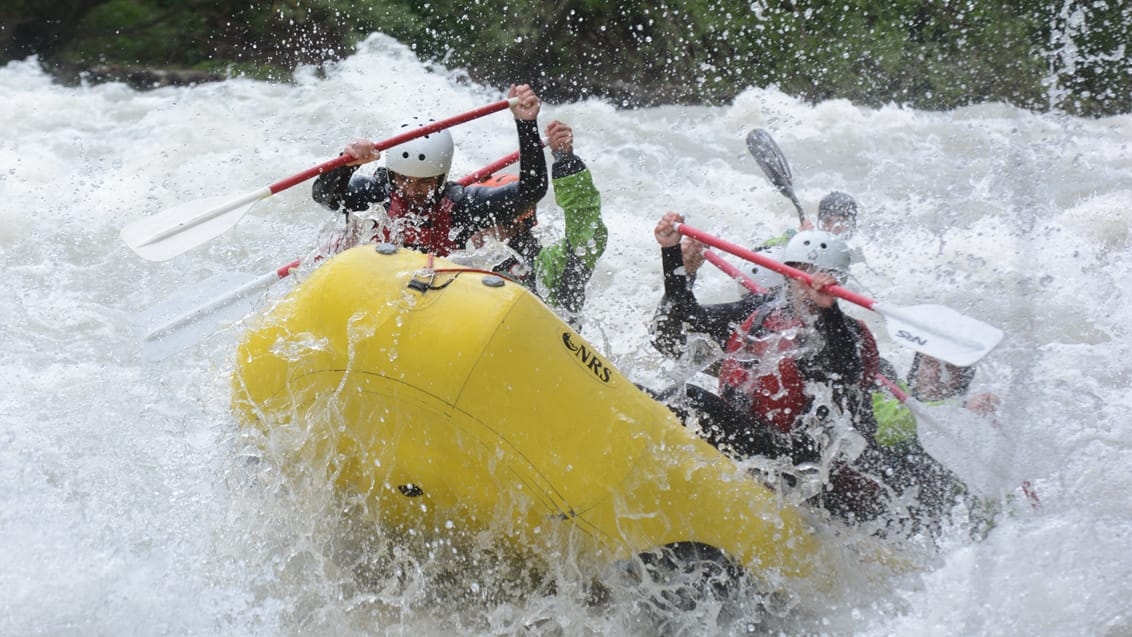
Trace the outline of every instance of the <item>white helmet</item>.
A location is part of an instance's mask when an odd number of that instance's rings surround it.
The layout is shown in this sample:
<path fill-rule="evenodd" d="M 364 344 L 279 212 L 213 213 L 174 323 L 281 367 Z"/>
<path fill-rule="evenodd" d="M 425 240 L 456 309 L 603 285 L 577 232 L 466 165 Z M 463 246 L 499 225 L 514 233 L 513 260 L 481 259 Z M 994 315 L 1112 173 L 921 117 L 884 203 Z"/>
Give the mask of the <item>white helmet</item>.
<path fill-rule="evenodd" d="M 782 254 L 782 261 L 787 264 L 794 263 L 801 263 L 810 264 L 823 271 L 847 272 L 850 264 L 851 254 L 848 245 L 837 236 L 829 232 L 814 230 L 805 230 L 797 233 L 789 240 Z"/>
<path fill-rule="evenodd" d="M 451 134 L 445 129 L 406 142 L 386 150 L 386 166 L 390 171 L 407 177 L 418 178 L 425 178 L 448 175 L 454 151 L 454 144 Z M 403 133 L 414 128 L 422 127 L 435 120 L 426 120 L 415 117 L 399 126 L 396 132 Z"/>

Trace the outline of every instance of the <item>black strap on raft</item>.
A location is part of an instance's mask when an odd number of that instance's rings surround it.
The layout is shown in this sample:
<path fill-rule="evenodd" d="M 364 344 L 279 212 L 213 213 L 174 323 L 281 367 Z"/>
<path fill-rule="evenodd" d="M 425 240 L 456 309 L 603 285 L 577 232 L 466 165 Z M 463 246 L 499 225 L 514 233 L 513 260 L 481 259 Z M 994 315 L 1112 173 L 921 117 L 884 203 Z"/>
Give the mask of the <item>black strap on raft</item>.
<path fill-rule="evenodd" d="M 508 280 L 515 284 L 521 283 L 514 278 L 505 274 L 476 268 L 444 268 L 435 270 L 428 270 L 427 278 L 418 278 L 422 276 L 419 272 L 407 283 L 407 287 L 422 294 L 430 290 L 442 290 L 452 283 L 460 274 L 466 272 L 483 274 Z M 436 275 L 440 273 L 452 273 L 453 275 L 450 279 L 439 285 L 435 284 Z"/>

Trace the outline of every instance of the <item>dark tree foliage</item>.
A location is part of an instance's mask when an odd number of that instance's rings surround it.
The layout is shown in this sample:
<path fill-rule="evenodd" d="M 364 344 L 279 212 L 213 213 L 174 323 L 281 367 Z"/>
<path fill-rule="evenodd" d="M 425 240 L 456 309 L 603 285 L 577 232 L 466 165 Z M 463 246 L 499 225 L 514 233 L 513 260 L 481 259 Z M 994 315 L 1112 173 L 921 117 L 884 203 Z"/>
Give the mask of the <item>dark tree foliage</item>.
<path fill-rule="evenodd" d="M 10 0 L 0 7 L 0 43 L 6 61 L 37 54 L 48 67 L 70 73 L 100 65 L 193 69 L 284 80 L 298 64 L 318 64 L 344 56 L 364 36 L 380 30 L 411 46 L 423 58 L 466 70 L 475 80 L 500 87 L 519 82 L 533 83 L 547 100 L 562 101 L 598 96 L 628 107 L 669 103 L 725 103 L 747 87 L 773 85 L 810 101 L 842 97 L 867 106 L 897 103 L 928 109 L 945 109 L 987 101 L 1003 101 L 1034 110 L 1054 109 L 1081 116 L 1132 112 L 1132 51 L 1127 50 L 1132 7 L 1118 0 L 1006 0 L 621 0 L 276 0 L 267 3 L 227 0 L 67 0 L 49 3 L 27 0 Z"/>
<path fill-rule="evenodd" d="M 95 6 L 102 4 L 106 0 L 61 0 L 51 3 L 34 0 L 6 0 L 0 7 L 0 45 L 5 61 L 24 58 L 35 54 L 50 55 L 72 40 L 83 17 Z"/>

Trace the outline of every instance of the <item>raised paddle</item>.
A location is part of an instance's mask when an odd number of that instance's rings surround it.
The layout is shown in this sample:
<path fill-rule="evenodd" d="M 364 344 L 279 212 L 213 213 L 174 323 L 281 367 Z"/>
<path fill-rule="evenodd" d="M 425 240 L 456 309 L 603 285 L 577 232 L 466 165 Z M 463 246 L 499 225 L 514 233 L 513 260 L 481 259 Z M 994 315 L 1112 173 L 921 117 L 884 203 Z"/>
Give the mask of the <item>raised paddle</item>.
<path fill-rule="evenodd" d="M 1004 336 L 1001 330 L 941 305 L 929 304 L 903 307 L 879 302 L 838 286 L 830 286 L 822 289 L 827 293 L 885 316 L 888 333 L 898 343 L 955 365 L 966 366 L 974 364 L 997 346 Z M 810 284 L 812 279 L 809 274 L 685 224 L 676 224 L 676 230 L 685 235 L 788 277 Z"/>
<path fill-rule="evenodd" d="M 747 136 L 746 141 L 748 150 L 770 180 L 782 194 L 788 197 L 793 203 L 797 210 L 800 224 L 805 221 L 805 213 L 793 189 L 791 169 L 784 155 L 770 134 L 763 129 L 753 129 Z"/>
<path fill-rule="evenodd" d="M 217 237 L 230 229 L 259 201 L 326 172 L 344 166 L 353 160 L 349 155 L 342 155 L 263 188 L 235 197 L 227 196 L 211 197 L 184 203 L 154 215 L 140 219 L 125 226 L 120 233 L 121 240 L 139 256 L 152 261 L 162 261 L 170 259 Z M 414 139 L 509 108 L 519 98 L 510 98 L 414 129 L 377 143 L 377 150 L 382 151 Z"/>
<path fill-rule="evenodd" d="M 1017 469 L 1004 466 L 997 457 L 1018 448 L 1006 436 L 994 428 L 993 424 L 980 418 L 969 410 L 946 405 L 932 406 L 925 405 L 908 395 L 893 381 L 878 372 L 876 379 L 889 393 L 913 412 L 917 421 L 917 438 L 925 451 L 956 474 L 971 490 L 984 496 L 995 497 L 1020 485 L 1033 503 L 1038 503 L 1032 487 Z M 712 251 L 704 250 L 704 258 L 756 295 L 768 292 L 734 266 Z"/>
<path fill-rule="evenodd" d="M 273 271 L 259 275 L 240 272 L 222 272 L 189 288 L 181 290 L 137 315 L 134 320 L 141 328 L 142 356 L 149 360 L 160 360 L 200 342 L 216 331 L 217 325 L 242 318 L 252 311 L 261 293 L 277 281 L 286 277 L 300 264 L 298 260 Z M 519 160 L 521 154 L 516 151 L 489 164 L 457 181 L 460 185 L 468 186 Z"/>

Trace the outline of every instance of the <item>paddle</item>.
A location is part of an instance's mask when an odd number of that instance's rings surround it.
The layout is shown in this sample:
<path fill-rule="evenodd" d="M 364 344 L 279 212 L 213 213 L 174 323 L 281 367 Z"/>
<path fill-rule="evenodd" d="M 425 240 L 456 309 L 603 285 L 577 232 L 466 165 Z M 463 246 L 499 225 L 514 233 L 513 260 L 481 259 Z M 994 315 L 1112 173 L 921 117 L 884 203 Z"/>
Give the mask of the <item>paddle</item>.
<path fill-rule="evenodd" d="M 889 393 L 912 411 L 917 419 L 917 437 L 924 450 L 935 459 L 951 469 L 970 489 L 983 496 L 994 497 L 1021 484 L 1028 498 L 1036 504 L 1037 500 L 1028 481 L 1016 470 L 1007 469 L 993 455 L 1018 448 L 1005 435 L 967 409 L 956 409 L 950 406 L 927 406 L 907 394 L 894 382 L 878 372 L 876 379 Z M 704 258 L 756 295 L 768 292 L 712 250 L 704 250 Z"/>
<path fill-rule="evenodd" d="M 986 419 L 981 418 L 969 409 L 955 405 L 926 405 L 911 397 L 892 381 L 878 373 L 877 379 L 893 396 L 912 411 L 917 421 L 917 437 L 923 450 L 953 471 L 972 491 L 987 497 L 994 497 L 1021 486 L 1026 496 L 1036 505 L 1038 501 L 1022 466 L 1005 466 L 997 457 L 1018 450 L 1018 445 Z"/>
<path fill-rule="evenodd" d="M 887 330 L 895 341 L 916 350 L 956 365 L 967 366 L 975 363 L 991 351 L 1005 337 L 1001 330 L 941 305 L 920 305 L 904 307 L 878 302 L 838 286 L 822 288 L 827 293 L 875 312 L 885 317 Z M 685 224 L 676 224 L 676 230 L 680 233 L 791 278 L 810 284 L 812 279 L 809 274 Z"/>
<path fill-rule="evenodd" d="M 705 249 L 703 253 L 704 258 L 754 294 L 764 294 L 768 291 L 761 287 L 737 268 L 726 261 L 713 251 Z"/>
<path fill-rule="evenodd" d="M 277 281 L 288 276 L 301 262 L 295 261 L 276 270 L 260 275 L 237 272 L 223 272 L 189 288 L 180 291 L 142 312 L 134 319 L 142 328 L 142 355 L 148 360 L 160 360 L 198 343 L 216 331 L 217 324 L 240 319 L 252 311 L 259 294 Z M 468 186 L 519 160 L 521 152 L 515 151 L 461 178 L 457 183 Z"/>
<path fill-rule="evenodd" d="M 259 201 L 326 172 L 346 165 L 353 159 L 347 154 L 333 159 L 258 190 L 234 197 L 211 197 L 184 203 L 154 215 L 140 219 L 125 226 L 120 233 L 121 240 L 138 255 L 150 261 L 162 261 L 170 259 L 217 237 L 230 229 Z M 377 149 L 382 151 L 414 139 L 508 108 L 518 99 L 512 98 L 478 108 L 459 115 L 414 129 L 377 143 Z"/>
<path fill-rule="evenodd" d="M 783 153 L 768 132 L 763 129 L 753 129 L 747 136 L 746 141 L 749 152 L 760 166 L 765 174 L 781 193 L 789 198 L 796 207 L 800 224 L 805 221 L 804 211 L 793 189 L 791 169 Z"/>
<path fill-rule="evenodd" d="M 252 311 L 261 293 L 275 282 L 288 276 L 301 263 L 297 260 L 274 271 L 258 276 L 237 272 L 225 272 L 218 274 L 155 305 L 135 317 L 135 322 L 142 327 L 141 345 L 143 358 L 154 361 L 160 360 L 197 343 L 216 331 L 216 326 L 222 322 L 239 320 Z M 226 291 L 220 294 L 215 293 L 218 287 Z"/>

